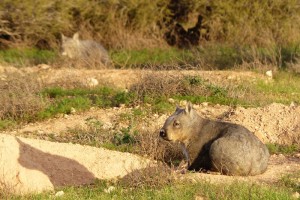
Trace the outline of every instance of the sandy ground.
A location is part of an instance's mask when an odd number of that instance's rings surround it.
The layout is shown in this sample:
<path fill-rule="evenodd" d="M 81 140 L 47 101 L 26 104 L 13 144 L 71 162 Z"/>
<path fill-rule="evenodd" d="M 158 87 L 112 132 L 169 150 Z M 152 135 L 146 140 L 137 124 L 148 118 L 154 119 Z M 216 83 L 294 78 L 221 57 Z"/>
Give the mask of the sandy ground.
<path fill-rule="evenodd" d="M 21 193 L 40 192 L 46 190 L 52 190 L 55 188 L 63 186 L 90 184 L 94 182 L 96 178 L 103 180 L 109 180 L 123 177 L 134 170 L 138 170 L 150 166 L 152 161 L 148 160 L 132 154 L 113 151 L 101 148 L 97 148 L 74 144 L 60 143 L 10 136 L 11 135 L 0 134 L 0 187 L 5 185 L 5 189 L 15 193 Z"/>
<path fill-rule="evenodd" d="M 64 185 L 77 185 L 91 183 L 95 178 L 104 179 L 110 179 L 124 176 L 132 170 L 144 168 L 150 161 L 135 155 L 75 144 L 55 143 L 47 141 L 25 138 L 18 136 L 29 136 L 33 133 L 37 135 L 65 133 L 69 129 L 86 126 L 86 119 L 93 118 L 103 122 L 104 126 L 111 127 L 118 125 L 118 116 L 122 113 L 131 113 L 133 108 L 122 108 L 101 109 L 93 108 L 83 113 L 77 113 L 66 115 L 40 122 L 25 125 L 17 129 L 0 133 L 0 179 L 0 186 L 5 186 L 16 192 L 22 193 L 52 189 Z M 291 144 L 300 142 L 300 106 L 292 104 L 288 106 L 276 103 L 260 108 L 245 108 L 241 107 L 233 108 L 228 106 L 212 105 L 204 103 L 200 105 L 193 105 L 199 114 L 208 118 L 232 122 L 241 124 L 248 128 L 264 142 Z M 100 83 L 109 82 L 117 87 L 125 89 L 136 82 L 141 75 L 141 71 L 125 70 L 93 70 L 71 69 L 53 69 L 48 67 L 38 66 L 19 70 L 12 68 L 0 68 L 1 79 L 5 79 L 6 73 L 36 74 L 41 81 L 51 85 L 55 83 L 69 84 L 76 83 L 86 84 L 89 78 L 97 79 Z M 241 180 L 271 183 L 278 181 L 285 174 L 292 173 L 300 169 L 300 157 L 299 153 L 293 156 L 273 155 L 270 159 L 268 170 L 264 174 L 252 177 L 234 177 L 201 173 L 181 175 L 186 178 L 201 179 L 217 182 Z M 234 81 L 254 81 L 262 76 L 249 72 L 218 72 L 188 71 L 182 73 L 191 73 L 202 76 L 211 81 L 220 83 L 225 80 Z M 139 128 L 151 130 L 154 134 L 168 116 L 164 115 L 155 115 L 139 123 Z M 167 73 L 176 73 L 174 70 Z"/>

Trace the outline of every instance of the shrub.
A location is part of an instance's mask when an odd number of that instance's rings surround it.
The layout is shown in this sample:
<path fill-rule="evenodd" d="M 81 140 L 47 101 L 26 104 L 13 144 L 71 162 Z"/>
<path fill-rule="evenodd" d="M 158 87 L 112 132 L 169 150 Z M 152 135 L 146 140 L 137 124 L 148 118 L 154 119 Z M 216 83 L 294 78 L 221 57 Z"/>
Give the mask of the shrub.
<path fill-rule="evenodd" d="M 42 87 L 40 83 L 36 79 L 31 76 L 23 76 L 17 73 L 9 74 L 4 80 L 0 80 L 0 91 L 1 95 L 0 102 L 0 120 L 7 119 L 14 119 L 12 120 L 25 119 L 29 120 L 34 116 L 40 111 L 46 107 L 47 101 L 39 95 L 39 91 Z"/>

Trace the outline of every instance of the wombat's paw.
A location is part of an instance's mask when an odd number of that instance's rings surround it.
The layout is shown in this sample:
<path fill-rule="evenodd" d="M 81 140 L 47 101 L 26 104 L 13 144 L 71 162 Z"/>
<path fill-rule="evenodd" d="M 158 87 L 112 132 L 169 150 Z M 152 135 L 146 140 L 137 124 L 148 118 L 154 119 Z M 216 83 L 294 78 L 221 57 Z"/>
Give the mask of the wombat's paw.
<path fill-rule="evenodd" d="M 189 166 L 189 163 L 187 161 L 183 160 L 179 163 L 178 169 L 179 168 L 186 168 L 186 170 Z"/>
<path fill-rule="evenodd" d="M 177 168 L 175 171 L 176 174 L 185 174 L 189 171 L 188 170 L 187 168 L 182 168 L 184 169 Z"/>
<path fill-rule="evenodd" d="M 221 172 L 216 171 L 212 171 L 208 170 L 205 172 L 208 174 L 217 175 L 221 175 Z"/>
<path fill-rule="evenodd" d="M 179 165 L 175 170 L 175 173 L 186 174 L 188 170 L 188 162 L 184 161 L 181 161 Z"/>

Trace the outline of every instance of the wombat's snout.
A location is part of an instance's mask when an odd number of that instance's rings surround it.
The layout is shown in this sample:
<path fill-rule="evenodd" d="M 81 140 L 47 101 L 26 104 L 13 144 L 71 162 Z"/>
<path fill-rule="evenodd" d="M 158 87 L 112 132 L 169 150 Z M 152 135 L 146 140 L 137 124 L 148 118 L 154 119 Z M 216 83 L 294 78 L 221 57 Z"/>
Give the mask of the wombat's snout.
<path fill-rule="evenodd" d="M 160 137 L 165 138 L 166 138 L 167 134 L 166 136 L 166 131 L 163 129 L 161 129 L 159 135 L 160 133 Z"/>

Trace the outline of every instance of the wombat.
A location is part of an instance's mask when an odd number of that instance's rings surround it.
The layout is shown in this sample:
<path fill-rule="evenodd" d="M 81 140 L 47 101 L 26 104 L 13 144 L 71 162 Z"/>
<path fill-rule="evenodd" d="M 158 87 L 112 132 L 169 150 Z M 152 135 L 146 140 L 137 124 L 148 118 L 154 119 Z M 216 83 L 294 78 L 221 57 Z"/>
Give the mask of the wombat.
<path fill-rule="evenodd" d="M 110 61 L 108 53 L 104 47 L 100 44 L 92 40 L 80 40 L 79 38 L 79 34 L 75 33 L 72 38 L 67 37 L 62 34 L 62 55 L 67 56 L 72 59 L 77 59 L 84 62 L 90 66 L 96 66 L 98 65 L 103 66 L 107 66 L 111 65 L 111 61 Z"/>
<path fill-rule="evenodd" d="M 188 170 L 203 170 L 218 171 L 226 175 L 235 175 L 244 176 L 261 174 L 266 171 L 269 158 L 269 152 L 265 144 L 262 143 L 256 136 L 243 126 L 235 124 L 205 119 L 199 116 L 196 111 L 192 108 L 192 104 L 188 103 L 184 109 L 177 107 L 175 112 L 167 119 L 160 131 L 160 136 L 164 139 L 169 141 L 182 143 L 183 151 L 188 162 Z"/>

